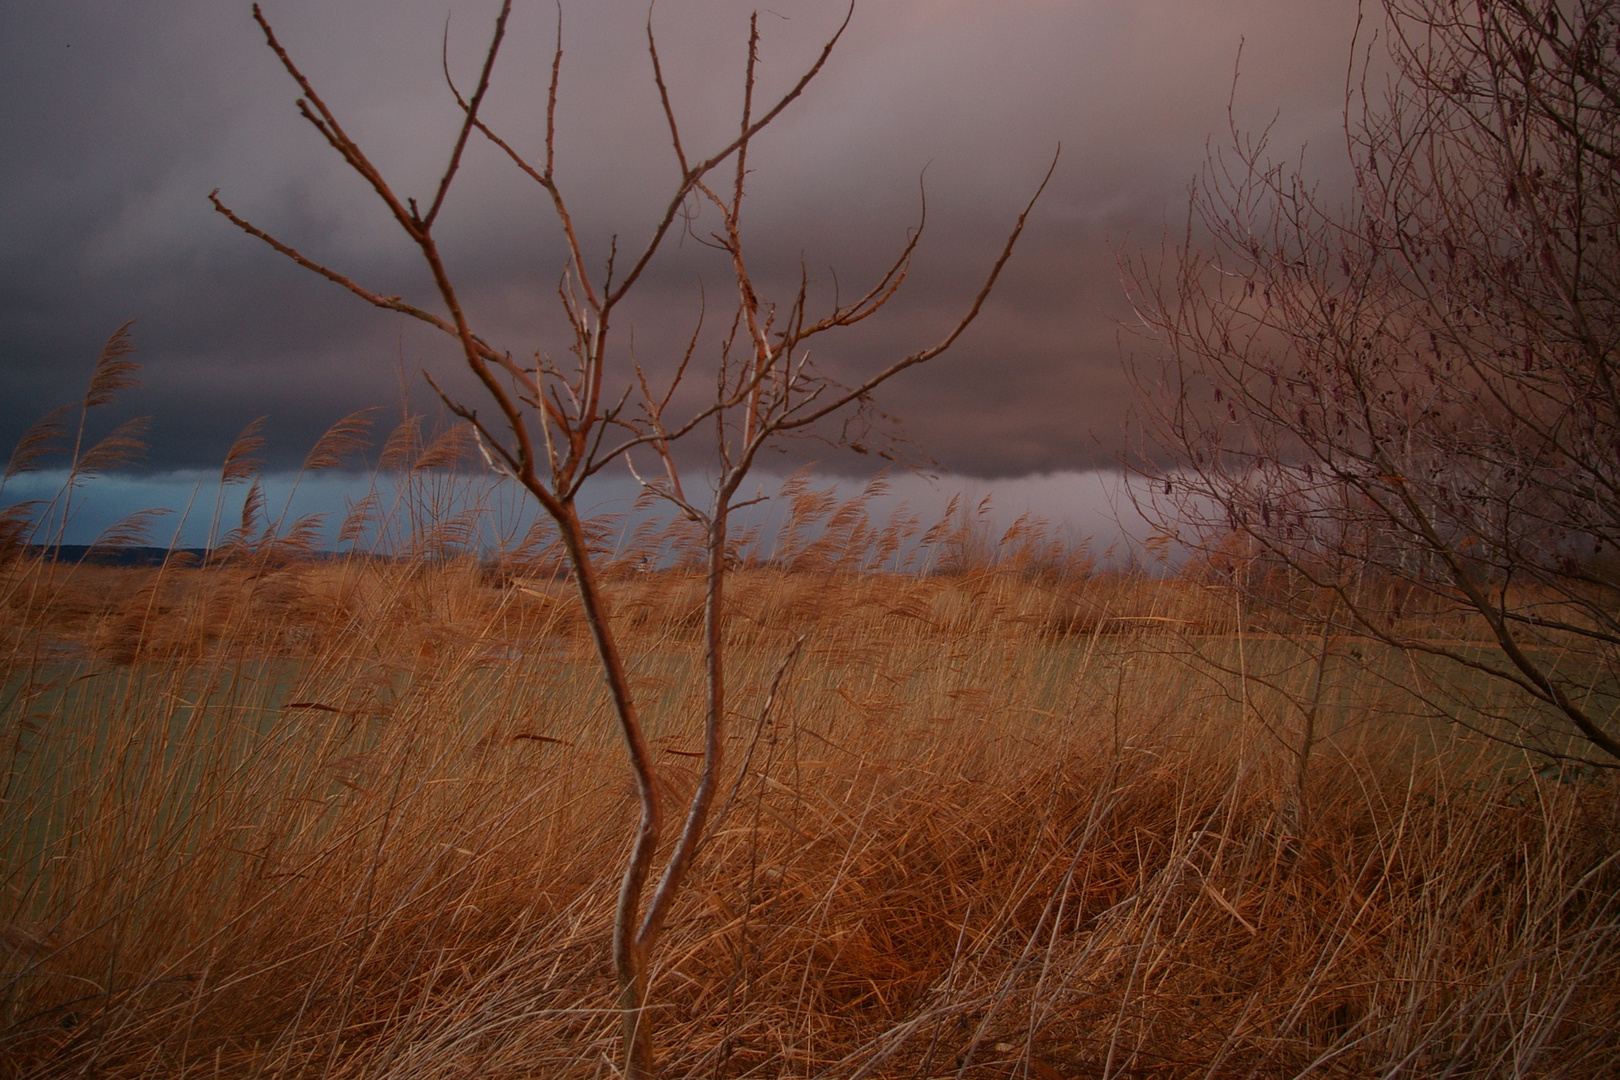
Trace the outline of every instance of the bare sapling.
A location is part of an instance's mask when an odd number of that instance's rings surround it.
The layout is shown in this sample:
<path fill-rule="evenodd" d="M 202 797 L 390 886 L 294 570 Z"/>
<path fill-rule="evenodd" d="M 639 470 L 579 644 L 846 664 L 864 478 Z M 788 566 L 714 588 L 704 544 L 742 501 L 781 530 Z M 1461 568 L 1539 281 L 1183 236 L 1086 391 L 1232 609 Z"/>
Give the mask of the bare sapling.
<path fill-rule="evenodd" d="M 1354 185 L 1343 206 L 1323 194 L 1298 165 L 1276 164 L 1265 139 L 1234 132 L 1235 149 L 1213 156 L 1194 191 L 1185 241 L 1125 271 L 1151 351 L 1130 365 L 1143 432 L 1141 506 L 1182 542 L 1207 552 L 1238 538 L 1254 555 L 1256 597 L 1321 625 L 1323 656 L 1334 635 L 1354 634 L 1430 697 L 1435 714 L 1536 753 L 1612 765 L 1620 758 L 1620 467 L 1620 50 L 1620 14 L 1613 4 L 1384 0 L 1382 30 L 1352 64 L 1343 129 Z"/>
<path fill-rule="evenodd" d="M 865 407 L 873 391 L 897 375 L 943 354 L 976 318 L 1013 250 L 1045 179 L 1021 214 L 964 312 L 937 340 L 845 384 L 813 365 L 805 346 L 823 334 L 852 327 L 883 309 L 901 288 L 922 234 L 921 222 L 875 284 L 852 303 L 835 302 L 819 316 L 810 310 L 808 278 L 801 276 L 795 295 L 779 306 L 763 299 L 747 257 L 743 214 L 753 141 L 817 78 L 850 22 L 853 6 L 799 79 L 775 102 L 757 103 L 758 17 L 750 20 L 737 135 L 705 157 L 689 152 L 667 88 L 650 20 L 647 29 L 647 52 L 678 175 L 643 247 L 626 260 L 613 244 L 603 260 L 589 256 L 555 172 L 556 114 L 563 58 L 560 15 L 539 157 L 531 159 L 484 121 L 483 109 L 512 8 L 509 0 L 501 7 L 476 83 L 467 95 L 445 74 L 462 117 L 441 176 L 427 203 L 399 195 L 345 128 L 254 6 L 268 44 L 301 91 L 298 110 L 372 190 L 419 252 L 441 305 L 434 311 L 376 291 L 257 228 L 211 194 L 214 207 L 237 227 L 373 305 L 415 318 L 451 338 L 482 391 L 482 409 L 431 384 L 451 411 L 471 425 L 488 466 L 521 485 L 556 525 L 601 668 L 638 794 L 639 820 L 622 880 L 613 927 L 612 960 L 622 1018 L 625 1074 L 636 1079 L 656 1075 L 648 982 L 651 956 L 703 840 L 714 795 L 721 784 L 727 710 L 723 639 L 729 522 L 740 487 L 764 446 L 841 411 Z M 671 503 L 701 529 L 706 567 L 703 642 L 703 758 L 700 778 L 660 870 L 656 863 L 665 832 L 659 780 L 596 561 L 577 504 L 584 483 L 622 463 L 650 494 Z M 567 249 L 559 293 L 570 334 L 568 364 L 558 364 L 540 349 L 529 366 L 476 329 L 435 231 L 470 141 L 484 140 L 538 187 Z M 703 239 L 721 254 L 736 292 L 731 327 L 705 376 L 714 396 L 677 416 L 681 391 L 696 371 L 697 334 L 661 386 L 638 365 L 613 331 L 622 307 L 661 248 L 712 212 L 718 221 Z M 701 500 L 684 481 L 675 447 L 702 431 L 715 438 L 703 478 L 713 491 Z"/>

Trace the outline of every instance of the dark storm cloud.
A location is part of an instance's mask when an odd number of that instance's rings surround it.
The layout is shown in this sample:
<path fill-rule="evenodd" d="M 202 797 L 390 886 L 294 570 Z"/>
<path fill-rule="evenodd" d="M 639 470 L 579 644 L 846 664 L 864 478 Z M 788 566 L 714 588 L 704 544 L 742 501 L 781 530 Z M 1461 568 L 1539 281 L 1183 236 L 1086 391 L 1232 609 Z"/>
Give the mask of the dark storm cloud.
<path fill-rule="evenodd" d="M 944 467 L 985 477 L 1084 467 L 1115 445 L 1125 401 L 1114 320 L 1125 317 L 1114 250 L 1152 241 L 1184 214 L 1186 186 L 1211 140 L 1224 141 L 1233 63 L 1244 41 L 1237 119 L 1251 128 L 1276 118 L 1275 144 L 1334 146 L 1355 7 L 1347 2 L 914 2 L 863 3 L 827 71 L 757 147 L 748 224 L 762 280 L 787 293 L 802 261 L 823 298 L 866 282 L 916 218 L 918 179 L 926 167 L 930 224 L 908 294 L 862 337 L 822 345 L 820 363 L 845 376 L 934 339 L 959 313 L 1059 141 L 1065 147 L 1058 174 L 990 307 L 951 355 L 887 390 L 881 404 L 904 418 L 906 435 Z M 155 415 L 155 465 L 207 466 L 254 415 L 271 414 L 278 451 L 293 459 L 326 424 L 350 409 L 397 400 L 400 371 L 454 366 L 443 342 L 300 271 L 211 212 L 204 197 L 215 186 L 237 211 L 379 290 L 428 300 L 425 276 L 372 197 L 291 108 L 296 91 L 265 48 L 244 3 L 150 1 L 8 5 L 0 15 L 0 140 L 0 442 L 8 445 L 39 412 L 75 397 L 102 338 L 133 317 L 147 384 L 119 407 Z M 403 193 L 427 194 L 457 118 L 437 69 L 447 13 L 452 68 L 472 80 L 494 5 L 417 2 L 267 3 L 267 14 L 323 93 Z M 593 250 L 642 238 L 676 173 L 648 77 L 641 3 L 567 4 L 558 168 Z M 535 192 L 485 146 L 476 146 L 440 228 L 472 309 L 513 352 L 562 351 L 553 293 L 561 253 Z M 663 55 L 690 147 L 711 147 L 731 134 L 749 11 L 743 4 L 666 0 L 655 11 Z M 713 291 L 724 275 L 690 239 L 654 267 L 621 330 L 634 330 L 637 355 L 651 362 L 692 327 L 699 278 Z M 489 115 L 521 145 L 535 147 L 556 12 L 544 4 L 518 4 Z M 762 10 L 764 97 L 791 83 L 841 15 L 836 5 L 803 2 Z"/>

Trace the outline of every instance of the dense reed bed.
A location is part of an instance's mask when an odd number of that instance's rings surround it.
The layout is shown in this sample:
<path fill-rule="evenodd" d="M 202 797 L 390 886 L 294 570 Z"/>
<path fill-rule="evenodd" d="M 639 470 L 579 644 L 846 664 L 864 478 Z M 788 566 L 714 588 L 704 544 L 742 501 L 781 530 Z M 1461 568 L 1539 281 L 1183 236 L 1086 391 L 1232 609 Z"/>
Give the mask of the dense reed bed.
<path fill-rule="evenodd" d="M 722 807 L 658 957 L 653 996 L 666 1075 L 704 1077 L 1606 1076 L 1620 1057 L 1620 807 L 1613 782 L 1522 755 L 1433 722 L 1378 656 L 1339 649 L 1321 682 L 1309 635 L 1288 636 L 1210 581 L 1057 572 L 969 559 L 959 544 L 947 573 L 895 574 L 848 566 L 739 569 L 730 583 L 732 726 Z M 618 1032 L 607 953 L 614 895 L 630 839 L 634 802 L 595 664 L 566 581 L 521 566 L 448 559 L 238 559 L 210 567 L 73 568 L 16 553 L 4 567 L 0 1076 L 612 1077 Z M 671 797 L 690 790 L 695 759 L 701 582 L 680 570 L 620 571 L 609 586 Z M 1296 736 L 1303 709 L 1312 710 L 1319 742 L 1301 771 Z"/>

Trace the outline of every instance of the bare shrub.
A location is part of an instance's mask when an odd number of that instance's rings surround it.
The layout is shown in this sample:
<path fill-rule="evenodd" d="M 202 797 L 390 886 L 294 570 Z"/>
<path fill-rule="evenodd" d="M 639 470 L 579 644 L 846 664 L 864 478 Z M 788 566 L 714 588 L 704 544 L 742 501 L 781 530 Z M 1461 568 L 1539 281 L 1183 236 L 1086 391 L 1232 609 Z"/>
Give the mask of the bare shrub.
<path fill-rule="evenodd" d="M 448 335 L 481 388 L 484 410 L 440 392 L 446 404 L 468 427 L 490 469 L 521 484 L 555 525 L 612 700 L 642 806 L 614 920 L 613 964 L 624 1023 L 625 1071 L 634 1078 L 656 1073 L 647 1004 L 652 953 L 701 843 L 710 806 L 720 784 L 725 733 L 724 580 L 732 552 L 728 529 L 740 486 L 764 446 L 850 407 L 868 405 L 871 392 L 896 375 L 944 353 L 979 313 L 1025 224 L 1031 200 L 963 315 L 934 343 L 877 367 L 846 386 L 817 371 L 806 346 L 826 333 L 851 328 L 881 311 L 899 290 L 921 237 L 921 221 L 886 272 L 850 304 L 838 299 L 820 316 L 811 311 L 807 278 L 781 306 L 767 301 L 750 270 L 742 224 L 750 148 L 818 74 L 853 16 L 853 6 L 814 62 L 782 97 L 765 107 L 755 101 L 759 35 L 756 16 L 750 21 L 737 136 L 707 157 L 694 157 L 684 141 L 665 81 L 649 16 L 648 53 L 679 176 L 643 247 L 620 261 L 616 237 L 601 259 L 588 255 L 555 172 L 555 119 L 562 65 L 561 15 L 540 152 L 533 161 L 486 124 L 481 113 L 512 10 L 503 3 L 475 86 L 467 96 L 444 74 L 463 117 L 434 194 L 423 202 L 397 194 L 279 41 L 257 5 L 253 11 L 269 45 L 300 89 L 299 111 L 370 188 L 421 256 L 441 306 L 436 312 L 375 291 L 255 227 L 211 194 L 214 207 L 238 227 L 304 267 L 378 307 L 407 315 Z M 654 884 L 654 863 L 663 835 L 662 789 L 602 582 L 603 566 L 575 501 L 588 479 L 622 460 L 635 476 L 635 455 L 655 479 L 641 481 L 649 493 L 679 508 L 700 535 L 706 576 L 703 768 L 677 838 Z M 558 292 L 570 332 L 571 362 L 560 364 L 542 347 L 528 366 L 476 328 L 434 231 L 470 140 L 485 139 L 539 188 L 569 251 Z M 704 242 L 717 250 L 735 287 L 732 325 L 702 385 L 715 387 L 712 401 L 682 416 L 679 395 L 700 340 L 695 333 L 667 384 L 656 387 L 612 331 L 624 302 L 671 235 L 692 230 L 703 212 L 718 216 Z M 707 503 L 689 496 L 674 456 L 673 444 L 713 427 L 714 491 Z"/>
<path fill-rule="evenodd" d="M 1613 4 L 1388 0 L 1379 44 L 1347 106 L 1346 147 L 1356 186 L 1347 206 L 1328 205 L 1298 168 L 1272 162 L 1266 139 L 1235 135 L 1236 147 L 1213 157 L 1195 188 L 1187 242 L 1128 270 L 1129 286 L 1153 348 L 1132 364 L 1144 434 L 1141 505 L 1178 539 L 1200 553 L 1258 600 L 1402 652 L 1442 713 L 1548 755 L 1620 757 L 1613 713 L 1620 704 L 1620 593 L 1608 560 L 1620 539 L 1616 460 L 1620 423 L 1613 373 L 1620 336 L 1620 24 Z M 1487 682 L 1513 688 L 1506 708 L 1492 707 Z M 1381 55 L 1391 63 L 1387 90 L 1370 86 Z"/>

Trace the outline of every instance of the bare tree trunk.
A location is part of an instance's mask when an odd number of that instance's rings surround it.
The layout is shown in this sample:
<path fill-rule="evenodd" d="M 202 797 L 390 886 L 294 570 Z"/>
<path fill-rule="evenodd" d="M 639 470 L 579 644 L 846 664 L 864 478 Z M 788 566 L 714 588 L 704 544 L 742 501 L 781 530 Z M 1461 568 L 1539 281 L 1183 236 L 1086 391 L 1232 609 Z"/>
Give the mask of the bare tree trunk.
<path fill-rule="evenodd" d="M 1329 612 L 1322 625 L 1310 699 L 1302 715 L 1295 771 L 1284 814 L 1285 848 L 1291 859 L 1297 859 L 1310 829 L 1310 811 L 1308 785 L 1310 760 L 1316 740 L 1316 730 L 1326 668 L 1330 653 L 1333 612 Z"/>
<path fill-rule="evenodd" d="M 656 1076 L 651 1027 L 645 1016 L 647 989 L 645 957 L 650 943 L 641 942 L 637 930 L 641 899 L 661 833 L 662 814 L 661 797 L 621 655 L 612 629 L 610 609 L 602 592 L 584 539 L 585 534 L 572 501 L 563 504 L 565 513 L 558 518 L 559 529 L 635 777 L 640 816 L 635 842 L 621 882 L 613 929 L 612 960 L 619 991 L 618 1004 L 623 1022 L 626 1076 L 640 1080 Z"/>

